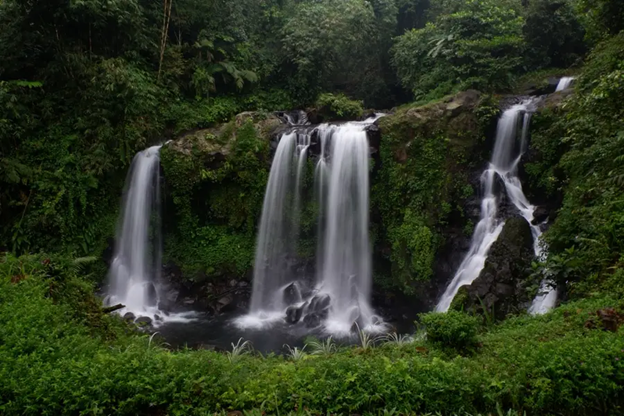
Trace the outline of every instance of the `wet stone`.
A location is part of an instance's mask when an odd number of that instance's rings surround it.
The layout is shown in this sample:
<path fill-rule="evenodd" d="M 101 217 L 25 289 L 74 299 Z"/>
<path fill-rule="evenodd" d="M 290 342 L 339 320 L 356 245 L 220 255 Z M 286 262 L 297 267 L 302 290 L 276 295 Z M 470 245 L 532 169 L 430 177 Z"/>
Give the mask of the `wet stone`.
<path fill-rule="evenodd" d="M 294 324 L 298 323 L 301 319 L 303 312 L 303 307 L 300 307 L 292 306 L 286 309 L 286 322 L 290 324 Z"/>
<path fill-rule="evenodd" d="M 321 325 L 321 318 L 318 314 L 314 313 L 305 316 L 303 321 L 306 327 L 312 329 L 310 328 L 315 328 Z"/>
<path fill-rule="evenodd" d="M 152 319 L 149 317 L 140 317 L 135 320 L 135 322 L 139 325 L 144 326 L 151 325 L 152 323 Z"/>
<path fill-rule="evenodd" d="M 284 289 L 283 294 L 284 305 L 291 305 L 301 301 L 301 294 L 299 289 L 295 283 L 292 283 Z"/>

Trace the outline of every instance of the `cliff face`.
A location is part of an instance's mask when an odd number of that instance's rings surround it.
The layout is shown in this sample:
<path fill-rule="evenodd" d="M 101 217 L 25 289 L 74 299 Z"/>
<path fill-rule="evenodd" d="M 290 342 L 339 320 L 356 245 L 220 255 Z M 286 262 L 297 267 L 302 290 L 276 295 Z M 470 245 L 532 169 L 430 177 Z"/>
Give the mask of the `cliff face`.
<path fill-rule="evenodd" d="M 412 312 L 430 310 L 461 261 L 462 254 L 467 250 L 473 227 L 479 216 L 479 177 L 488 156 L 499 110 L 496 101 L 475 91 L 467 91 L 440 101 L 423 106 L 414 106 L 400 109 L 394 114 L 383 118 L 378 122 L 381 133 L 380 148 L 371 191 L 373 229 L 375 237 L 374 263 L 376 267 L 375 280 L 382 293 L 380 301 L 390 305 L 403 297 Z"/>

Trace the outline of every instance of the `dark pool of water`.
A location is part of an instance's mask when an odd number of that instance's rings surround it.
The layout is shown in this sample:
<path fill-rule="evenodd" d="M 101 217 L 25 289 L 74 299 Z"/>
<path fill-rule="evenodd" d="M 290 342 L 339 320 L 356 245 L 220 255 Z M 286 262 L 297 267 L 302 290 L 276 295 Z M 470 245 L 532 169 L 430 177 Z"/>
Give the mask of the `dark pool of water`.
<path fill-rule="evenodd" d="M 195 321 L 185 323 L 175 322 L 166 323 L 156 329 L 156 330 L 172 348 L 214 349 L 227 350 L 232 350 L 232 343 L 236 344 L 241 338 L 252 343 L 254 350 L 264 353 L 283 353 L 287 351 L 286 345 L 293 347 L 304 347 L 307 337 L 314 337 L 322 340 L 329 336 L 321 330 L 310 330 L 301 325 L 289 325 L 285 323 L 276 323 L 261 329 L 242 329 L 233 324 L 238 315 L 225 315 L 220 317 L 200 316 Z M 391 322 L 398 333 L 413 333 L 413 327 L 411 322 Z M 351 338 L 335 340 L 340 344 L 357 344 L 359 340 L 356 335 Z"/>

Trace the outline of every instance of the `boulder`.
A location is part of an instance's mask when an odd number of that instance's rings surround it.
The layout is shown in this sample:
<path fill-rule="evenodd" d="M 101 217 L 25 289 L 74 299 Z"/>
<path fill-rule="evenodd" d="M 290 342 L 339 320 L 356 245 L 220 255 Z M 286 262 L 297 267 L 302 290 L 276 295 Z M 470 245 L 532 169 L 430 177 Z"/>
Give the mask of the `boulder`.
<path fill-rule="evenodd" d="M 233 303 L 234 299 L 232 295 L 229 294 L 222 297 L 217 301 L 215 305 L 215 309 L 217 312 L 221 312 Z"/>
<path fill-rule="evenodd" d="M 287 308 L 286 313 L 286 319 L 285 317 L 286 322 L 290 324 L 294 324 L 298 323 L 301 319 L 303 312 L 303 306 L 301 307 L 291 306 Z"/>
<path fill-rule="evenodd" d="M 503 319 L 509 314 L 525 309 L 530 300 L 526 292 L 526 280 L 531 272 L 531 263 L 534 258 L 533 239 L 530 224 L 523 217 L 513 217 L 508 219 L 498 239 L 492 246 L 484 267 L 479 276 L 471 285 L 462 290 L 462 298 L 463 306 L 454 301 L 453 308 L 457 309 L 462 306 L 467 310 L 483 312 L 483 308 L 497 319 Z"/>
<path fill-rule="evenodd" d="M 152 318 L 143 316 L 138 318 L 135 321 L 135 323 L 141 326 L 148 326 L 152 324 Z"/>
<path fill-rule="evenodd" d="M 301 293 L 299 288 L 296 282 L 293 282 L 284 289 L 283 294 L 283 300 L 285 305 L 291 305 L 297 303 L 301 301 Z"/>
<path fill-rule="evenodd" d="M 133 322 L 136 318 L 136 317 L 133 313 L 129 312 L 123 316 L 123 319 L 128 322 Z"/>
<path fill-rule="evenodd" d="M 307 315 L 306 315 L 303 320 L 304 323 L 306 327 L 310 329 L 315 328 L 321 325 L 321 321 L 322 321 L 321 317 L 317 314 L 316 313 L 312 313 Z"/>
<path fill-rule="evenodd" d="M 328 310 L 331 302 L 331 297 L 326 294 L 323 295 L 318 295 L 314 297 L 310 301 L 310 305 L 308 310 L 312 312 L 321 313 Z"/>

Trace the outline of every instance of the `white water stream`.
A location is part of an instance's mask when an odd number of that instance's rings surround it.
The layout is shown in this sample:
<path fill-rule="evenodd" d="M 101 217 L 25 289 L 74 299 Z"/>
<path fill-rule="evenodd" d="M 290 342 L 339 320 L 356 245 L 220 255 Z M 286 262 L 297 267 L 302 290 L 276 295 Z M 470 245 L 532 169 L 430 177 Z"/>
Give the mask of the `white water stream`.
<path fill-rule="evenodd" d="M 501 189 L 497 189 L 497 178 L 501 179 L 511 203 L 517 208 L 519 212 L 531 225 L 534 242 L 534 250 L 537 258 L 541 258 L 543 254 L 540 244 L 541 229 L 539 225 L 533 225 L 535 207 L 530 204 L 523 192 L 521 183 L 518 177 L 517 168 L 528 143 L 528 133 L 535 100 L 530 99 L 520 104 L 515 105 L 505 111 L 499 120 L 492 159 L 481 178 L 483 195 L 480 220 L 475 229 L 468 252 L 455 275 L 440 299 L 435 309 L 439 312 L 447 312 L 460 287 L 472 284 L 483 270 L 490 248 L 498 238 L 505 224 L 498 217 L 499 201 Z M 545 313 L 553 307 L 557 298 L 556 291 L 551 288 L 548 282 L 543 282 L 541 290 L 542 294 L 535 299 L 530 309 L 530 313 Z"/>

